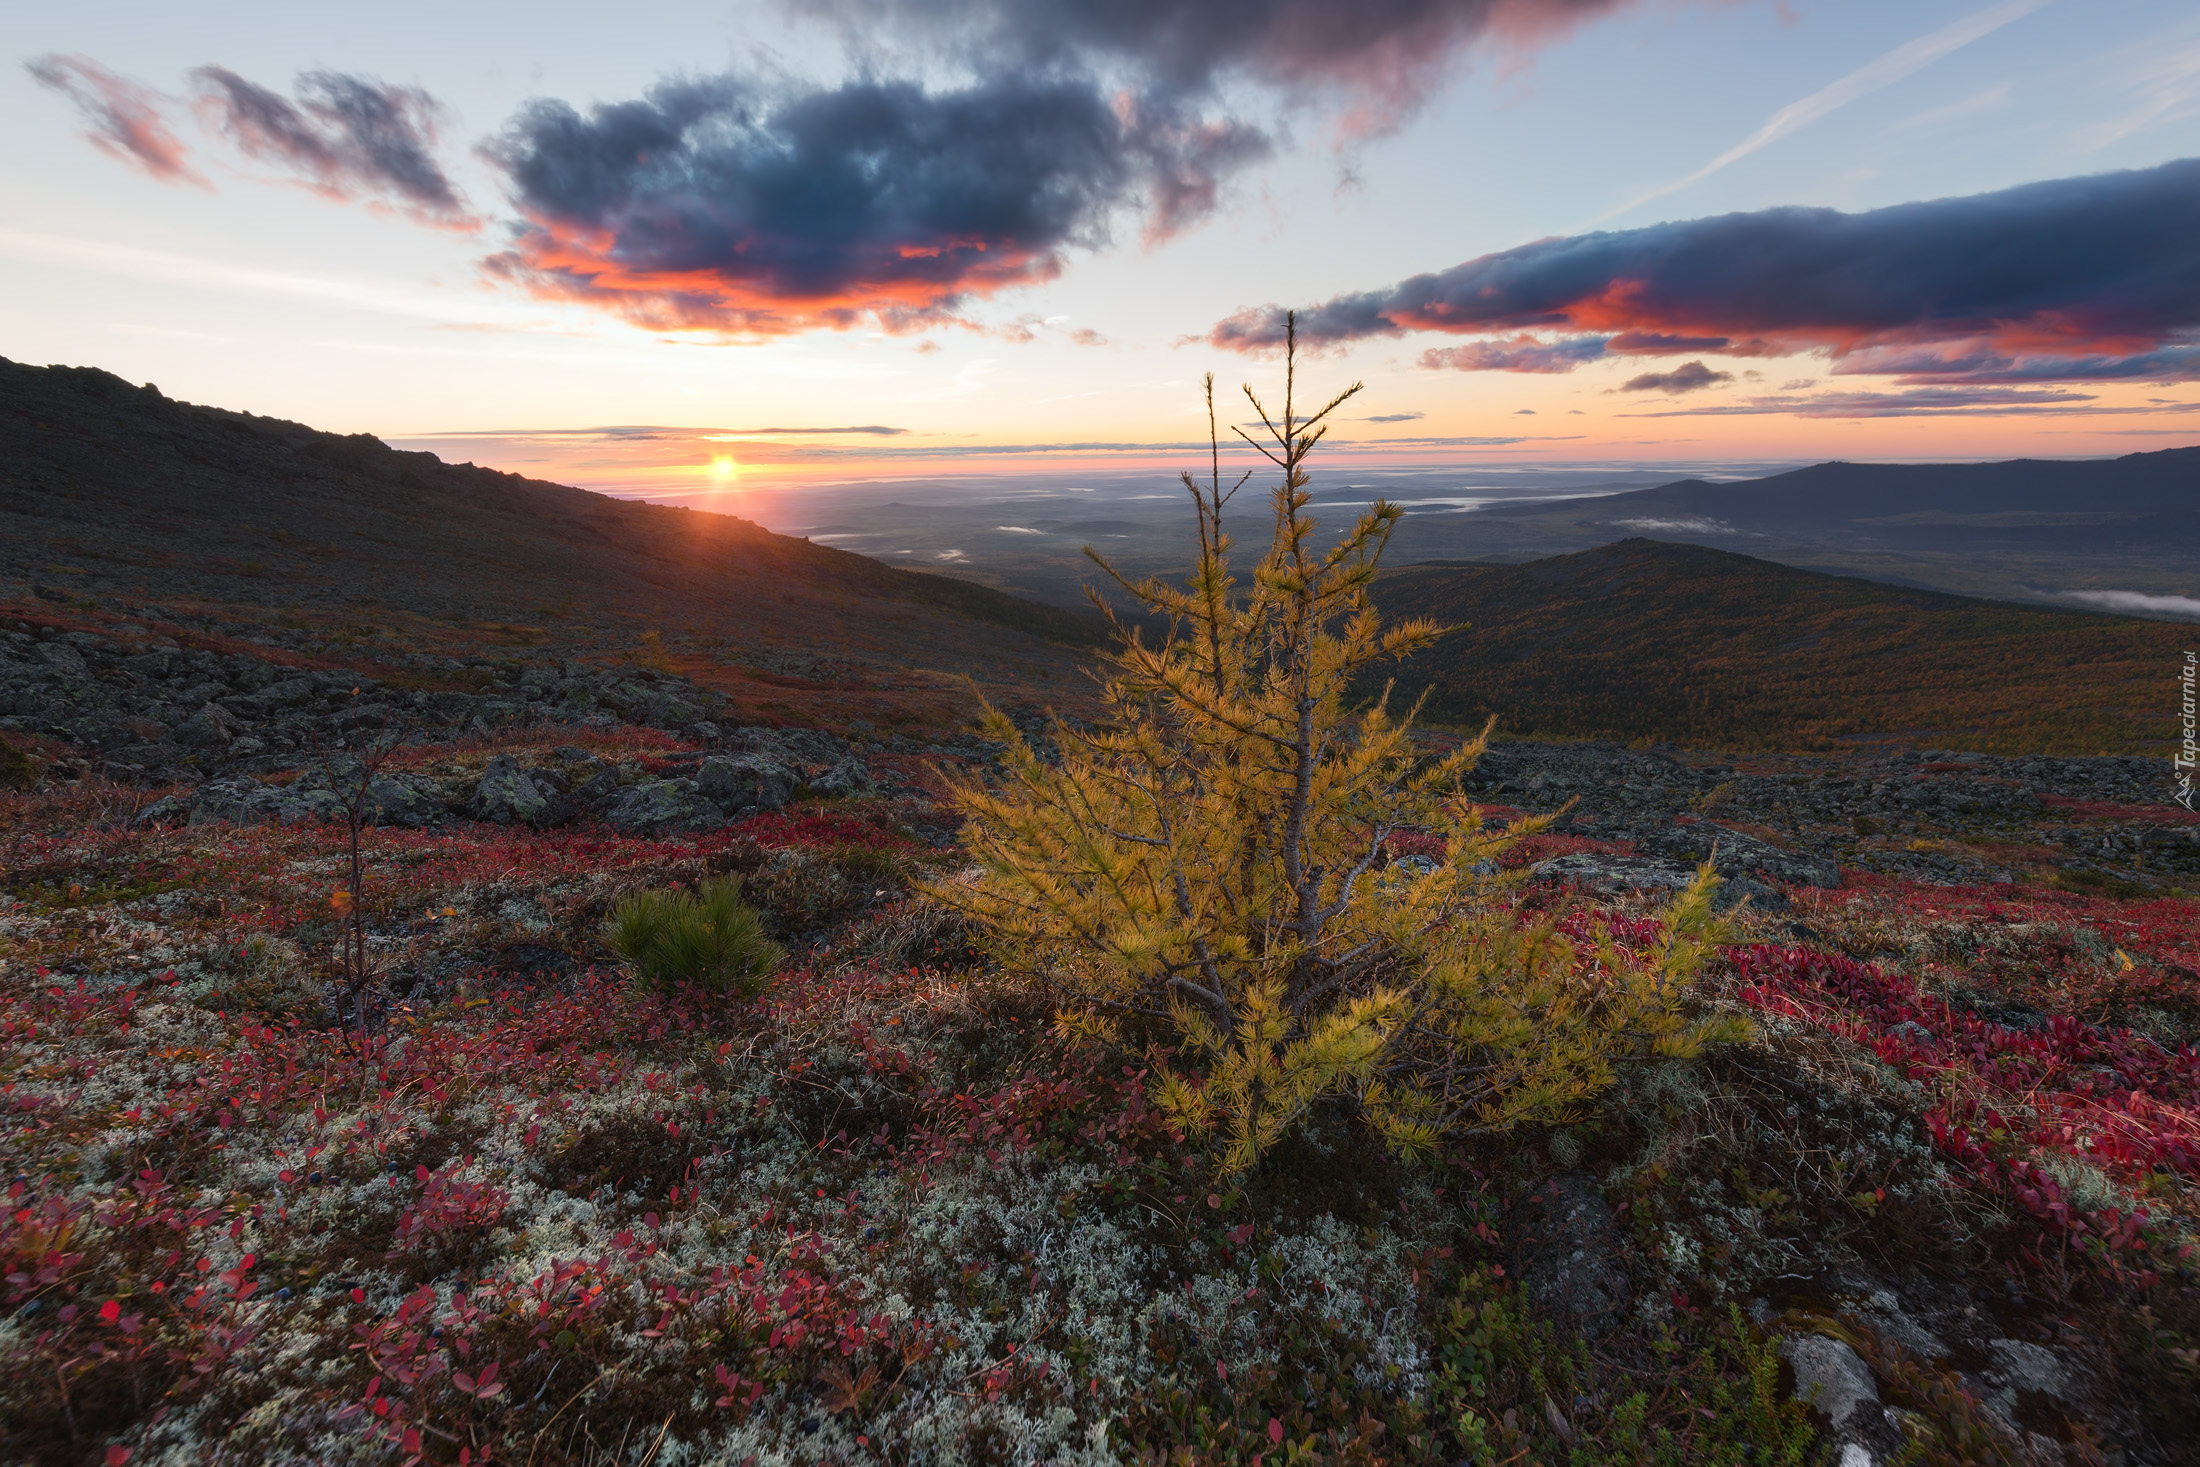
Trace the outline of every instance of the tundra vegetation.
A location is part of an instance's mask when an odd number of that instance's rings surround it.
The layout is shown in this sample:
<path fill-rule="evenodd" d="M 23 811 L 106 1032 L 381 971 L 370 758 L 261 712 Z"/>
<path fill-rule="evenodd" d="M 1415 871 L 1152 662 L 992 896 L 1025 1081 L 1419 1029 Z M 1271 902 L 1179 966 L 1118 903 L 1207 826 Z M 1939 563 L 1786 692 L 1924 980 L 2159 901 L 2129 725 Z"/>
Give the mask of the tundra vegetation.
<path fill-rule="evenodd" d="M 155 792 L 30 772 L 0 795 L 0 1177 L 0 1459 L 30 1463 L 1341 1463 L 2191 1462 L 2199 1369 L 2200 927 L 2184 895 L 2011 881 L 1963 886 L 1852 872 L 1838 887 L 1781 886 L 1719 915 L 1709 872 L 1675 892 L 1599 894 L 1531 878 L 1544 859 L 1612 845 L 1462 795 L 1480 741 L 1438 748 L 1363 680 L 1440 634 L 1429 622 L 1380 623 L 1366 597 L 1393 515 L 1380 504 L 1326 551 L 1306 515 L 1305 465 L 1338 398 L 1302 418 L 1290 383 L 1265 445 L 1278 466 L 1267 547 L 1245 585 L 1232 580 L 1221 474 L 1196 483 L 1199 564 L 1188 584 L 1130 586 L 1151 617 L 1102 663 L 1095 717 L 1046 724 L 989 713 L 994 775 L 944 771 L 926 795 L 860 788 L 690 830 L 304 817 L 253 825 L 143 818 Z M 682 739 L 637 727 L 495 732 L 375 750 L 387 777 L 456 782 L 583 757 L 634 781 L 696 757 Z"/>

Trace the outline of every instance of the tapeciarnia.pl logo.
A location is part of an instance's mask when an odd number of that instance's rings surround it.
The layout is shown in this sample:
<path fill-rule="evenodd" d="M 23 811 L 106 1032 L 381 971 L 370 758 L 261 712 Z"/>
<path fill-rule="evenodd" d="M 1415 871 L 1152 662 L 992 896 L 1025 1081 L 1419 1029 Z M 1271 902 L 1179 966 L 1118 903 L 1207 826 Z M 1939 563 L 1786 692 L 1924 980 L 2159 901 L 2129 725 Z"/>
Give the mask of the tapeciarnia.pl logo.
<path fill-rule="evenodd" d="M 2173 763 L 2177 773 L 2177 802 L 2189 811 L 2195 808 L 2195 791 L 2194 771 L 2200 764 L 2200 702 L 2200 653 L 2188 650 L 2179 671 L 2181 744 Z"/>

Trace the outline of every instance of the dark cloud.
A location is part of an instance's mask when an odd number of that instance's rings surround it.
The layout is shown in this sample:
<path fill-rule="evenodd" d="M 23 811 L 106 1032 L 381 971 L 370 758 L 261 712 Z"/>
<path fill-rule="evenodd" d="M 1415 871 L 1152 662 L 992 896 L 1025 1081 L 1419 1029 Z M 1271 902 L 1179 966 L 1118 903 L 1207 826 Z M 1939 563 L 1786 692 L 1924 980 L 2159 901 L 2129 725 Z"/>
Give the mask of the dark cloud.
<path fill-rule="evenodd" d="M 1112 68 L 1126 73 L 1139 93 L 1161 99 L 1205 98 L 1223 81 L 1241 77 L 1286 93 L 1302 106 L 1309 88 L 1329 93 L 1344 103 L 1343 130 L 1350 136 L 1389 131 L 1415 110 L 1434 85 L 1478 42 L 1521 51 L 1630 4 L 1631 0 L 1259 0 L 792 0 L 796 10 L 837 18 L 868 38 L 883 27 L 937 39 L 990 70 L 1007 58 L 1028 67 Z"/>
<path fill-rule="evenodd" d="M 96 146 L 159 180 L 207 185 L 205 178 L 190 165 L 186 149 L 169 128 L 164 115 L 170 100 L 161 94 L 111 72 L 84 56 L 46 55 L 25 63 L 30 73 L 38 82 L 71 98 L 88 124 L 87 136 Z"/>
<path fill-rule="evenodd" d="M 1424 417 L 1424 412 L 1410 412 L 1367 416 L 1357 420 L 1359 421 L 1382 424 L 1394 423 L 1418 420 Z"/>
<path fill-rule="evenodd" d="M 459 194 L 434 157 L 434 145 L 444 112 L 427 92 L 336 72 L 312 72 L 297 78 L 295 101 L 251 82 L 221 66 L 205 66 L 192 73 L 207 117 L 246 155 L 287 168 L 330 197 L 395 201 L 425 221 L 447 225 L 473 224 Z"/>
<path fill-rule="evenodd" d="M 1734 381 L 1733 373 L 1712 370 L 1702 360 L 1692 360 L 1669 372 L 1640 374 L 1623 383 L 1619 390 L 1630 392 L 1655 391 L 1678 395 Z"/>
<path fill-rule="evenodd" d="M 1425 351 L 1420 361 L 1423 368 L 1474 371 L 1492 370 L 1542 374 L 1569 373 L 1583 362 L 1597 359 L 1605 351 L 1602 337 L 1563 338 L 1547 342 L 1526 333 L 1507 339 L 1474 341 L 1460 346 Z"/>
<path fill-rule="evenodd" d="M 1658 355 L 1712 352 L 1732 356 L 1753 356 L 1771 354 L 1769 344 L 1759 339 L 1740 341 L 1724 336 L 1694 336 L 1630 330 L 1621 332 L 1607 339 L 1605 346 L 1607 351 L 1615 354 Z"/>
<path fill-rule="evenodd" d="M 2089 414 L 2129 410 L 2085 407 L 2095 401 L 2089 394 L 2068 390 L 1995 386 L 1965 387 L 1919 387 L 1899 392 L 1830 392 L 1807 397 L 1778 395 L 1749 398 L 1737 403 L 1677 408 L 1621 416 L 1735 416 L 1781 414 L 1813 418 L 1847 418 Z"/>
<path fill-rule="evenodd" d="M 1220 175 L 1262 151 L 1257 133 L 1139 110 L 1076 78 L 1002 80 L 939 93 L 905 82 L 858 80 L 829 90 L 769 89 L 740 77 L 662 83 L 641 99 L 581 112 L 560 101 L 535 101 L 487 151 L 506 174 L 523 224 L 491 268 L 534 292 L 598 305 L 652 326 L 766 335 L 875 320 L 889 329 L 917 329 L 951 317 L 968 298 L 1053 278 L 1068 247 L 1100 245 L 1116 210 L 1144 205 L 1150 232 L 1172 230 L 1212 205 Z"/>
<path fill-rule="evenodd" d="M 1342 296 L 1298 314 L 1299 340 L 1318 344 L 1419 331 L 1510 336 L 1429 354 L 1466 369 L 1563 370 L 1552 362 L 1592 360 L 1608 351 L 1662 350 L 1678 341 L 1720 339 L 1727 354 L 1827 353 L 1839 372 L 1896 375 L 1921 384 L 2088 380 L 2180 380 L 2200 373 L 2200 158 L 2145 169 L 2036 183 L 1992 193 L 1847 214 L 1825 209 L 1785 208 L 1535 242 L 1380 290 Z M 1266 350 L 1281 340 L 1282 308 L 1244 310 L 1213 328 L 1213 343 L 1242 350 Z"/>

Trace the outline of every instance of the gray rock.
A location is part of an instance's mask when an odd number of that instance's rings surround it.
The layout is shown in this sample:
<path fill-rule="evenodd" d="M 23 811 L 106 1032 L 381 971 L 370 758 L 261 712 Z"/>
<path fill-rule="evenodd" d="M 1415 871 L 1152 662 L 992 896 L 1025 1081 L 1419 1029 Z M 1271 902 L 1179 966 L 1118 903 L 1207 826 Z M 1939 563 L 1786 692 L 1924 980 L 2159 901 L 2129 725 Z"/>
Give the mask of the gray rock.
<path fill-rule="evenodd" d="M 187 821 L 192 811 L 192 796 L 183 792 L 166 796 L 150 805 L 136 816 L 132 823 L 145 826 L 178 824 Z"/>
<path fill-rule="evenodd" d="M 709 828 L 722 824 L 725 817 L 715 803 L 703 797 L 692 779 L 643 780 L 623 789 L 605 816 L 609 823 L 624 835 L 652 835 Z"/>
<path fill-rule="evenodd" d="M 1702 823 L 1673 827 L 1658 840 L 1659 849 L 1666 854 L 1698 862 L 1710 858 L 1720 876 L 1730 879 L 1747 879 L 1761 875 L 1782 884 L 1837 888 L 1841 880 L 1839 865 L 1830 859 L 1780 848 L 1748 834 L 1715 825 Z"/>
<path fill-rule="evenodd" d="M 33 654 L 42 662 L 68 675 L 83 676 L 88 670 L 83 654 L 76 649 L 59 641 L 41 643 Z"/>
<path fill-rule="evenodd" d="M 1614 1217 L 1593 1177 L 1569 1172 L 1552 1180 L 1515 1206 L 1512 1233 L 1516 1269 L 1537 1309 L 1560 1325 L 1590 1339 L 1600 1338 L 1619 1323 L 1632 1296 L 1631 1279 L 1614 1243 Z"/>
<path fill-rule="evenodd" d="M 594 806 L 616 794 L 619 787 L 618 772 L 611 764 L 578 747 L 562 746 L 552 752 L 567 765 L 560 773 L 570 799 L 580 806 Z"/>
<path fill-rule="evenodd" d="M 811 781 L 809 786 L 812 793 L 827 797 L 838 797 L 867 795 L 875 790 L 876 784 L 868 766 L 860 759 L 851 756 L 841 760 L 823 775 Z"/>
<path fill-rule="evenodd" d="M 1878 1416 L 1880 1403 L 1873 1374 L 1851 1347 L 1840 1341 L 1817 1335 L 1798 1335 L 1782 1340 L 1778 1352 L 1789 1362 L 1796 1379 L 1795 1397 L 1827 1419 L 1839 1434 L 1863 1423 L 1857 1418 Z"/>
<path fill-rule="evenodd" d="M 783 807 L 792 796 L 796 780 L 792 773 L 779 763 L 756 755 L 714 757 L 703 759 L 693 784 L 703 797 L 729 814 L 774 810 Z"/>
<path fill-rule="evenodd" d="M 244 724 L 238 716 L 218 703 L 208 701 L 194 714 L 180 722 L 174 730 L 174 738 L 179 744 L 196 748 L 211 748 L 226 745 L 243 730 Z"/>
<path fill-rule="evenodd" d="M 547 828 L 570 816 L 570 807 L 556 787 L 537 779 L 534 772 L 522 767 L 513 756 L 501 753 L 491 759 L 467 809 L 475 818 L 505 825 L 522 824 L 535 828 Z"/>
<path fill-rule="evenodd" d="M 1556 857 L 1533 867 L 1533 876 L 1605 894 L 1636 892 L 1671 893 L 1686 888 L 1696 877 L 1696 868 L 1681 862 L 1654 857 L 1577 853 Z M 1790 904 L 1779 892 L 1747 877 L 1722 878 L 1712 897 L 1715 910 L 1730 910 L 1747 897 L 1756 911 L 1782 911 Z"/>
<path fill-rule="evenodd" d="M 337 794 L 324 787 L 272 786 L 243 775 L 209 782 L 194 793 L 189 802 L 189 824 L 196 825 L 215 823 L 250 825 L 338 818 L 344 812 Z"/>
<path fill-rule="evenodd" d="M 1988 1377 L 2009 1390 L 2036 1392 L 2065 1405 L 2078 1403 L 2083 1393 L 2075 1377 L 2060 1356 L 2045 1348 L 2018 1340 L 2003 1338 L 1988 1342 L 1994 1365 Z"/>
<path fill-rule="evenodd" d="M 419 828 L 441 820 L 446 812 L 442 790 L 433 780 L 421 775 L 399 772 L 379 774 L 369 784 L 368 797 L 374 823 Z"/>

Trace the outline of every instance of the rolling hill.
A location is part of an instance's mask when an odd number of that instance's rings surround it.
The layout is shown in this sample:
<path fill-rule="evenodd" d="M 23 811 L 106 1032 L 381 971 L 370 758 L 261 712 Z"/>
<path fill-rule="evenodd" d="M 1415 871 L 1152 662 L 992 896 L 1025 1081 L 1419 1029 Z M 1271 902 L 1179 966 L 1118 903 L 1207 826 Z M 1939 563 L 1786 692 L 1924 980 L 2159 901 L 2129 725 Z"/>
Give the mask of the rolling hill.
<path fill-rule="evenodd" d="M 1423 559 L 1520 560 L 1580 550 L 1640 534 L 1707 545 L 1782 563 L 1959 593 L 2053 603 L 2072 591 L 2119 591 L 2190 597 L 2200 590 L 2200 446 L 2096 460 L 1937 464 L 1824 463 L 1759 479 L 1720 483 L 1691 479 L 1650 488 L 1563 501 L 1488 505 L 1470 514 L 1418 517 L 1410 522 L 1410 552 Z"/>
<path fill-rule="evenodd" d="M 1461 727 L 1495 714 L 1506 734 L 1655 740 L 1702 748 L 1814 749 L 1877 739 L 2005 753 L 2161 753 L 2173 742 L 2177 666 L 2191 631 L 2172 625 L 1957 597 L 1811 572 L 1708 547 L 1635 538 L 1578 553 L 1511 566 L 1432 563 L 1399 568 L 1381 576 L 1375 595 L 1386 616 L 1423 616 L 1463 628 L 1397 668 L 1397 697 L 1427 696 L 1428 717 Z"/>
<path fill-rule="evenodd" d="M 0 600 L 38 589 L 50 599 L 119 598 L 339 628 L 362 639 L 398 632 L 414 644 L 489 636 L 581 651 L 627 647 L 643 631 L 710 637 L 751 657 L 826 653 L 900 666 L 986 673 L 1006 665 L 1057 666 L 1101 635 L 1097 617 L 1029 602 L 977 584 L 904 570 L 725 516 L 636 503 L 389 447 L 369 435 L 341 436 L 274 419 L 184 404 L 96 369 L 0 364 Z"/>

